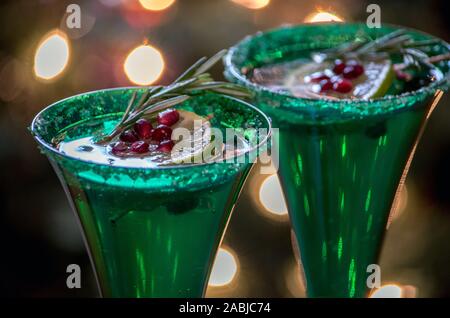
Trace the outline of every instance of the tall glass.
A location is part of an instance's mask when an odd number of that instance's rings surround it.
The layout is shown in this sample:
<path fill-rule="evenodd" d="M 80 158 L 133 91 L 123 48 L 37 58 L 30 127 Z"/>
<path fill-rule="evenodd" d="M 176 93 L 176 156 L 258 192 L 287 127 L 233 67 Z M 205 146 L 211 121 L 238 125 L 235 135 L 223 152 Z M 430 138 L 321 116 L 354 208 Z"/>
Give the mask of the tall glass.
<path fill-rule="evenodd" d="M 157 168 L 131 168 L 106 165 L 85 161 L 65 155 L 51 146 L 52 139 L 68 128 L 84 122 L 92 123 L 92 119 L 96 119 L 97 125 L 82 125 L 65 138 L 73 139 L 90 136 L 95 129 L 110 129 L 111 118 L 120 118 L 135 88 L 122 88 L 100 91 L 74 96 L 51 105 L 38 114 L 32 124 L 31 130 L 42 151 L 49 159 L 59 177 L 79 221 L 96 275 L 101 294 L 106 297 L 203 297 L 214 258 L 234 205 L 257 152 L 266 142 L 267 136 L 261 137 L 259 146 L 251 149 L 232 162 L 219 162 L 171 166 L 161 166 Z M 190 99 L 179 107 L 209 117 L 213 127 L 222 129 L 229 128 L 258 128 L 270 130 L 270 124 L 265 115 L 251 105 L 218 95 L 211 94 Z"/>
<path fill-rule="evenodd" d="M 277 92 L 251 82 L 244 74 L 248 69 L 310 56 L 311 52 L 331 47 L 353 40 L 362 33 L 375 39 L 398 28 L 393 26 L 384 26 L 380 29 L 369 29 L 363 24 L 335 24 L 331 23 L 286 27 L 248 37 L 231 49 L 225 59 L 227 79 L 245 85 L 255 92 L 254 103 L 272 119 L 274 128 L 279 128 L 279 175 L 287 204 L 293 229 L 296 234 L 306 281 L 308 297 L 362 297 L 367 295 L 368 264 L 376 264 L 391 207 L 403 183 L 416 146 L 428 117 L 448 85 L 448 61 L 439 64 L 447 78 L 414 92 L 371 100 L 320 100 L 296 98 L 287 93 Z M 416 40 L 435 39 L 429 35 L 413 30 L 407 32 Z M 449 52 L 449 46 L 442 42 L 433 48 L 435 54 Z"/>

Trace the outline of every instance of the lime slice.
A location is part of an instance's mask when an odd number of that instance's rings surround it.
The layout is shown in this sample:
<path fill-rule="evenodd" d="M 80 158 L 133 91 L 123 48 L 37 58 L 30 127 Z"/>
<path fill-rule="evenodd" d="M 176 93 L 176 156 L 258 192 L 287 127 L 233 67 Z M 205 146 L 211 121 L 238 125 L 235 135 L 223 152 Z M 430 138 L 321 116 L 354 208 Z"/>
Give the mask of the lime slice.
<path fill-rule="evenodd" d="M 391 61 L 389 60 L 384 60 L 380 61 L 371 61 L 364 64 L 363 65 L 365 69 L 365 74 L 359 78 L 355 80 L 355 86 L 353 92 L 353 96 L 357 98 L 364 99 L 371 99 L 381 97 L 385 95 L 391 86 L 393 82 L 394 78 L 394 73 Z"/>
<path fill-rule="evenodd" d="M 314 63 L 314 62 L 304 64 L 293 71 L 286 77 L 285 84 L 286 88 L 296 97 L 309 98 L 350 99 L 371 99 L 384 96 L 388 91 L 392 84 L 394 79 L 394 73 L 391 61 L 387 59 L 382 60 L 374 60 L 362 62 L 365 72 L 357 78 L 352 80 L 353 88 L 349 93 L 340 93 L 330 90 L 320 93 L 320 84 L 311 82 L 311 75 L 315 73 L 321 73 L 326 75 L 333 79 L 336 75 L 332 73 L 333 62 Z"/>
<path fill-rule="evenodd" d="M 198 115 L 193 112 L 183 110 L 179 110 L 180 118 L 179 122 L 171 128 L 173 128 L 172 140 L 174 138 L 175 144 L 170 155 L 170 159 L 165 160 L 163 164 L 180 164 L 201 163 L 211 161 L 222 154 L 222 142 L 218 146 L 213 140 L 211 125 L 210 121 L 206 118 Z"/>

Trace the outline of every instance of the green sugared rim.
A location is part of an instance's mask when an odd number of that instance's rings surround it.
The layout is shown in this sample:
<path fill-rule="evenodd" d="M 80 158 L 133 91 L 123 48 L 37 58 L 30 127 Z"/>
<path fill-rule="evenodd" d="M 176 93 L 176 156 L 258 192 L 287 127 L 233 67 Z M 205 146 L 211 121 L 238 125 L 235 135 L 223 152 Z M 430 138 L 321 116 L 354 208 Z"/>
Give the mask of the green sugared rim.
<path fill-rule="evenodd" d="M 321 100 L 295 97 L 286 92 L 278 92 L 252 82 L 242 73 L 241 68 L 257 65 L 262 65 L 276 61 L 283 53 L 283 49 L 290 46 L 303 47 L 310 50 L 318 50 L 335 46 L 340 43 L 350 40 L 360 31 L 372 38 L 376 38 L 400 28 L 405 29 L 416 40 L 434 39 L 440 42 L 434 47 L 439 54 L 450 52 L 450 45 L 444 41 L 428 34 L 409 28 L 386 24 L 378 29 L 370 29 L 363 23 L 319 23 L 317 24 L 303 24 L 278 28 L 248 36 L 231 48 L 224 58 L 225 70 L 225 75 L 228 80 L 245 86 L 255 93 L 255 104 L 259 106 L 271 116 L 270 106 L 292 113 L 296 120 L 315 121 L 331 121 L 352 119 L 375 115 L 382 115 L 408 108 L 427 100 L 438 92 L 447 90 L 449 86 L 449 77 L 450 61 L 442 62 L 437 66 L 444 72 L 444 78 L 418 90 L 393 96 L 388 96 L 367 100 L 342 99 L 338 100 Z"/>

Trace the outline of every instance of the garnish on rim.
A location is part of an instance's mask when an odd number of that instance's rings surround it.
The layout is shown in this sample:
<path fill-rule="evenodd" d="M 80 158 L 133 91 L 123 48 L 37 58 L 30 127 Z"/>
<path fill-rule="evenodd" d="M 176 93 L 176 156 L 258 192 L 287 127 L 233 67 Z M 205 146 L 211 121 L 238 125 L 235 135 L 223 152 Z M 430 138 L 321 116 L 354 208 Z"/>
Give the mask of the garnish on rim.
<path fill-rule="evenodd" d="M 136 103 L 137 93 L 134 92 L 121 119 L 112 131 L 108 134 L 97 137 L 95 142 L 98 144 L 106 144 L 108 143 L 134 125 L 141 119 L 156 119 L 157 113 L 182 103 L 195 95 L 206 92 L 212 92 L 241 99 L 245 99 L 251 97 L 251 92 L 241 85 L 214 80 L 208 71 L 214 65 L 226 54 L 226 50 L 222 50 L 209 59 L 205 57 L 201 58 L 184 72 L 173 82 L 166 86 L 161 85 L 150 87 L 144 92 Z"/>
<path fill-rule="evenodd" d="M 429 56 L 431 46 L 440 43 L 439 39 L 416 41 L 409 35 L 405 29 L 399 29 L 374 40 L 358 39 L 353 42 L 348 42 L 336 47 L 313 53 L 311 57 L 314 62 L 303 65 L 289 75 L 284 83 L 296 97 L 319 98 L 350 98 L 369 99 L 384 96 L 390 89 L 395 74 L 399 80 L 407 84 L 412 83 L 419 78 L 426 77 L 428 82 L 421 82 L 423 86 L 439 78 L 440 71 L 432 64 L 450 59 L 450 53 L 439 55 Z M 392 61 L 403 61 L 396 64 Z"/>
<path fill-rule="evenodd" d="M 405 29 L 399 29 L 374 40 L 361 40 L 345 43 L 337 47 L 328 49 L 320 52 L 315 53 L 311 56 L 315 62 L 320 63 L 326 60 L 347 59 L 356 59 L 360 60 L 377 58 L 381 59 L 386 58 L 390 58 L 393 54 L 397 54 L 403 57 L 402 68 L 411 67 L 419 67 L 421 66 L 434 67 L 433 63 L 449 59 L 450 54 L 445 54 L 436 56 L 431 60 L 427 52 L 431 45 L 439 44 L 441 41 L 437 39 L 416 41 L 409 35 Z"/>

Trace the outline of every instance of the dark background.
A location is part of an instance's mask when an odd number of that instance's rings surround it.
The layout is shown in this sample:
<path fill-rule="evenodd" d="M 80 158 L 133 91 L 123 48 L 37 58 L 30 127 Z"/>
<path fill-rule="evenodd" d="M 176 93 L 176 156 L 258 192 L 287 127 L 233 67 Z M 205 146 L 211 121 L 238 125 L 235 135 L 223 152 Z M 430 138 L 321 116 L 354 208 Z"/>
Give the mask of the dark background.
<path fill-rule="evenodd" d="M 235 43 L 246 35 L 287 23 L 301 23 L 311 14 L 319 10 L 333 12 L 347 21 L 363 21 L 367 18 L 366 7 L 371 1 L 342 0 L 338 1 L 290 0 L 273 0 L 264 8 L 253 10 L 229 0 L 178 0 L 166 10 L 154 12 L 143 9 L 137 1 L 105 0 L 71 1 L 41 0 L 2 1 L 0 5 L 0 205 L 0 294 L 4 296 L 61 297 L 97 296 L 92 272 L 77 224 L 55 174 L 44 156 L 40 154 L 27 128 L 35 114 L 47 105 L 62 98 L 82 92 L 104 88 L 131 85 L 123 71 L 123 60 L 132 49 L 145 42 L 159 48 L 165 60 L 165 70 L 158 83 L 168 83 L 181 71 L 201 56 L 212 54 Z M 403 195 L 403 204 L 388 231 L 381 258 L 383 283 L 414 286 L 419 297 L 450 297 L 450 188 L 450 99 L 446 94 L 432 116 L 418 149 L 407 180 L 407 196 Z M 207 296 L 262 297 L 291 297 L 304 295 L 298 276 L 292 251 L 288 218 L 268 214 L 258 199 L 260 185 L 264 177 L 253 175 L 246 185 L 223 242 L 236 253 L 239 270 L 232 284 L 208 289 Z M 78 34 L 69 33 L 71 48 L 70 62 L 62 75 L 50 82 L 38 80 L 33 73 L 33 61 L 37 46 L 48 31 L 60 27 L 67 6 L 77 2 L 88 19 Z M 450 39 L 449 0 L 402 1 L 377 1 L 382 11 L 382 21 L 417 28 L 447 40 Z M 82 267 L 82 288 L 69 290 L 66 286 L 66 265 L 77 263 Z M 214 71 L 220 78 L 222 70 L 218 67 Z"/>

